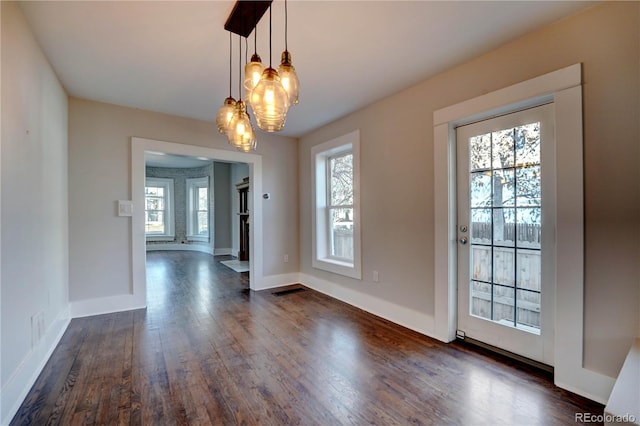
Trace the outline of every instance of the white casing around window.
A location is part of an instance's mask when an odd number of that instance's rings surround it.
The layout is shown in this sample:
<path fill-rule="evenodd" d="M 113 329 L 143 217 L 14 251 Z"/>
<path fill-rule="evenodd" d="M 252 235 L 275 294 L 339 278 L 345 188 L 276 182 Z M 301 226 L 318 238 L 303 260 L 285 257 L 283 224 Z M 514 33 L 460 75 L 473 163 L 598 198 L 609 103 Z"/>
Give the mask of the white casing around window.
<path fill-rule="evenodd" d="M 186 199 L 187 239 L 191 241 L 209 242 L 211 218 L 209 208 L 208 210 L 207 230 L 208 229 L 207 235 L 200 235 L 196 232 L 197 224 L 197 215 L 198 211 L 197 206 L 197 195 L 194 193 L 200 188 L 207 188 L 208 192 L 208 200 L 211 200 L 211 193 L 208 176 L 197 178 L 190 178 L 186 179 L 186 184 L 187 194 Z M 210 201 L 208 201 L 207 206 L 209 207 Z"/>
<path fill-rule="evenodd" d="M 360 133 L 358 129 L 347 134 L 315 146 L 311 149 L 312 173 L 312 198 L 313 202 L 312 215 L 312 267 L 356 279 L 361 279 L 361 252 L 360 229 L 360 190 L 359 186 L 360 150 Z M 327 163 L 330 157 L 349 151 L 353 154 L 353 249 L 354 253 L 353 262 L 332 258 L 329 254 L 329 225 L 327 217 L 324 213 L 327 207 Z"/>
<path fill-rule="evenodd" d="M 164 187 L 166 195 L 165 197 L 164 224 L 165 233 L 160 234 L 146 234 L 146 241 L 173 241 L 175 238 L 175 227 L 174 204 L 174 180 L 169 178 L 163 178 L 147 177 L 145 180 L 145 186 L 151 186 Z"/>

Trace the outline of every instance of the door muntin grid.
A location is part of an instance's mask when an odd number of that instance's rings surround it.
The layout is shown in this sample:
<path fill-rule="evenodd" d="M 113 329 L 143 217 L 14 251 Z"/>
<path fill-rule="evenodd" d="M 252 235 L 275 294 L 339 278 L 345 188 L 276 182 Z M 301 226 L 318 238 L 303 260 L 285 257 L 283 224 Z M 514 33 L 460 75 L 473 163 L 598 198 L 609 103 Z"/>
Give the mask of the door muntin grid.
<path fill-rule="evenodd" d="M 469 311 L 470 315 L 537 334 L 540 334 L 542 209 L 541 192 L 540 121 L 469 137 L 470 251 L 470 274 Z"/>

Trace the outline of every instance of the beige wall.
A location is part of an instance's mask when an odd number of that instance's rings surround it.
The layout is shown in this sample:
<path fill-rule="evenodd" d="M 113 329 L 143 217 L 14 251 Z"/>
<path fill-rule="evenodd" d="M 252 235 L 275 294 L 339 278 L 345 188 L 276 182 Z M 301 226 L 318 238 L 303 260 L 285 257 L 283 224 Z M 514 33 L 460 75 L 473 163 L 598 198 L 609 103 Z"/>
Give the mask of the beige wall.
<path fill-rule="evenodd" d="M 71 98 L 69 104 L 69 193 L 70 221 L 69 237 L 70 253 L 70 301 L 76 301 L 131 293 L 132 284 L 131 253 L 131 218 L 117 217 L 115 207 L 116 200 L 131 199 L 131 136 L 222 149 L 230 148 L 224 137 L 218 133 L 213 122 L 200 121 L 90 101 Z M 297 175 L 297 145 L 294 139 L 260 133 L 257 153 L 263 157 L 263 191 L 272 193 L 272 198 L 263 204 L 264 230 L 264 275 L 278 275 L 297 271 L 298 236 L 297 231 L 297 214 L 298 196 L 295 183 Z M 286 253 L 297 258 L 293 262 L 283 263 L 282 256 Z"/>
<path fill-rule="evenodd" d="M 586 273 L 585 288 L 585 367 L 615 377 L 638 329 L 640 305 L 640 189 L 639 95 L 640 55 L 640 2 L 607 2 L 533 33 L 308 134 L 301 139 L 299 150 L 300 184 L 300 244 L 302 273 L 337 283 L 367 297 L 372 296 L 429 315 L 434 313 L 433 255 L 434 251 L 433 118 L 436 110 L 578 62 L 583 63 Z M 310 147 L 358 128 L 361 132 L 361 180 L 363 280 L 358 281 L 311 268 Z M 372 270 L 380 270 L 380 283 L 372 282 Z"/>
<path fill-rule="evenodd" d="M 1 373 L 2 401 L 0 409 L 0 423 L 7 424 L 10 416 L 35 371 L 46 361 L 47 354 L 68 321 L 68 278 L 67 131 L 67 96 L 50 65 L 38 46 L 17 5 L 13 2 L 2 1 L 1 6 L 2 71 L 1 120 L 1 266 Z M 45 331 L 40 341 L 32 343 L 31 317 L 42 312 Z"/>

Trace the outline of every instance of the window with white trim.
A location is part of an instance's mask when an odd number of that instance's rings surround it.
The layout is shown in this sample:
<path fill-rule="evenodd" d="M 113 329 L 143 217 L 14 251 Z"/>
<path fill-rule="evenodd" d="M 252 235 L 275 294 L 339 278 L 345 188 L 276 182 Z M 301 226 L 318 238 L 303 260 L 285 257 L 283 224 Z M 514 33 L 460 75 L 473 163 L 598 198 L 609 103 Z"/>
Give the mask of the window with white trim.
<path fill-rule="evenodd" d="M 209 180 L 207 176 L 200 178 L 186 179 L 187 198 L 187 204 L 186 208 L 187 218 L 187 239 L 191 241 L 209 241 Z"/>
<path fill-rule="evenodd" d="M 175 239 L 174 226 L 174 210 L 173 203 L 174 183 L 173 179 L 161 178 L 151 178 L 147 177 L 145 183 L 145 231 L 147 240 L 166 241 Z"/>
<path fill-rule="evenodd" d="M 361 268 L 359 208 L 359 131 L 357 130 L 348 134 L 318 145 L 312 148 L 313 183 L 313 254 L 312 267 L 359 279 L 361 278 Z"/>

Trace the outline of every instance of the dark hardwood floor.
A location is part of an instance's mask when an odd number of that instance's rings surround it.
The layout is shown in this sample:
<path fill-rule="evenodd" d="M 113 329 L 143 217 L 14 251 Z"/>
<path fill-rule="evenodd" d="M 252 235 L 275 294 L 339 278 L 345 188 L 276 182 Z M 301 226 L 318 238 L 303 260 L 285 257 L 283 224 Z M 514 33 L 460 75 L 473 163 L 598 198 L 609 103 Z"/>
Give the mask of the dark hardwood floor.
<path fill-rule="evenodd" d="M 311 290 L 274 295 L 272 291 L 248 292 L 248 273 L 237 273 L 218 263 L 221 258 L 193 252 L 150 252 L 147 257 L 148 309 L 74 319 L 11 425 L 71 425 L 92 424 L 173 425 L 246 424 L 283 425 L 394 424 L 479 425 L 574 425 L 575 413 L 602 413 L 603 406 L 555 387 L 549 374 L 511 360 L 458 343 L 443 344 Z"/>

